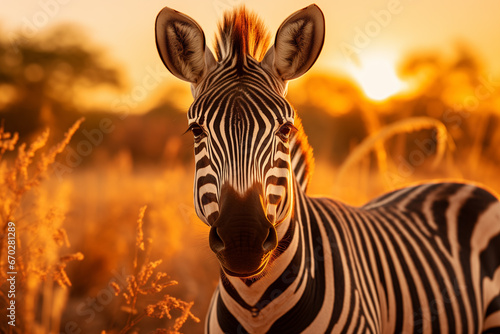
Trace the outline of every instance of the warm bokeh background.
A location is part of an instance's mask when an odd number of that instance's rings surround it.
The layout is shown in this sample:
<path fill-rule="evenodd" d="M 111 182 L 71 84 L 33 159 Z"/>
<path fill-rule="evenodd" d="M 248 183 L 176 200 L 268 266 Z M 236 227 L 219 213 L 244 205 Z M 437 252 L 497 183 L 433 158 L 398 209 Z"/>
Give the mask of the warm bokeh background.
<path fill-rule="evenodd" d="M 201 333 L 206 309 L 218 278 L 218 264 L 208 248 L 208 229 L 195 216 L 192 201 L 192 138 L 186 131 L 185 112 L 192 101 L 188 84 L 179 82 L 164 69 L 155 49 L 154 18 L 165 4 L 191 16 L 204 28 L 208 42 L 212 44 L 217 22 L 224 10 L 243 4 L 260 15 L 273 33 L 290 13 L 311 3 L 307 1 L 178 0 L 164 1 L 29 0 L 0 4 L 0 116 L 5 132 L 20 135 L 15 151 L 6 135 L 0 132 L 0 194 L 2 291 L 0 301 L 2 313 L 6 304 L 5 264 L 6 245 L 5 230 L 8 219 L 16 222 L 19 270 L 17 332 L 98 333 L 102 330 L 146 333 L 156 328 L 174 328 L 174 320 L 140 318 L 145 305 L 157 303 L 165 293 L 193 304 L 191 311 L 202 320 L 200 324 L 188 319 L 180 331 L 187 333 Z M 500 2 L 493 0 L 476 1 L 387 0 L 337 2 L 318 0 L 326 18 L 327 34 L 323 52 L 312 71 L 290 84 L 288 97 L 301 117 L 317 160 L 309 193 L 327 195 L 357 206 L 379 194 L 411 183 L 443 178 L 478 182 L 500 193 L 500 74 Z M 164 260 L 155 270 L 165 272 L 180 284 L 166 288 L 162 293 L 139 295 L 136 305 L 130 306 L 120 292 L 116 297 L 110 283 L 115 282 L 122 293 L 146 260 Z M 148 205 L 144 218 L 144 237 L 152 240 L 146 251 L 136 251 L 137 217 L 141 206 Z M 81 117 L 86 117 L 67 146 L 62 145 L 54 163 L 50 164 L 50 148 L 63 140 L 65 132 Z M 33 157 L 17 153 L 28 151 L 34 141 Z M 42 134 L 45 129 L 51 130 L 46 143 Z M 1 331 L 16 331 L 2 323 Z M 134 267 L 134 255 L 138 253 L 139 265 Z M 174 319 L 182 312 L 171 311 Z"/>

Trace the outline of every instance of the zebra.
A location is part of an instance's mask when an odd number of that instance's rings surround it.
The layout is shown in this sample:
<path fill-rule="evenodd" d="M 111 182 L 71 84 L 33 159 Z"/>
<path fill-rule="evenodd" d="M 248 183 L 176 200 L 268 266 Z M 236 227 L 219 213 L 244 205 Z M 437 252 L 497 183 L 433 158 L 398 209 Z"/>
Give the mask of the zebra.
<path fill-rule="evenodd" d="M 313 165 L 312 153 L 299 118 L 285 98 L 288 82 L 306 73 L 318 58 L 324 43 L 325 21 L 322 11 L 314 4 L 292 14 L 281 24 L 271 46 L 269 34 L 256 14 L 241 7 L 225 13 L 216 34 L 215 54 L 207 47 L 203 30 L 192 18 L 167 7 L 161 10 L 156 19 L 156 44 L 161 60 L 173 75 L 190 83 L 194 100 L 187 113 L 189 128 L 193 135 L 195 163 L 194 202 L 197 216 L 210 227 L 209 243 L 220 264 L 220 279 L 209 306 L 205 326 L 205 333 L 476 333 L 500 333 L 500 202 L 493 194 L 480 187 L 469 184 L 438 182 L 417 185 L 393 191 L 375 199 L 360 207 L 354 207 L 329 198 L 310 197 L 306 192 Z"/>

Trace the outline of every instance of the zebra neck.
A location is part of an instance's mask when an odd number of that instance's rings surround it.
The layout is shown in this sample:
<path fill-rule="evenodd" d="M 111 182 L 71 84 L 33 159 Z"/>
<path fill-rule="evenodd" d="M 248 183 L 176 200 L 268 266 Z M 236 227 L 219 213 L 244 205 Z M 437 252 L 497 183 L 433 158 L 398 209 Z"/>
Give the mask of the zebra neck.
<path fill-rule="evenodd" d="M 315 310 L 322 305 L 321 301 L 325 298 L 325 284 L 323 256 L 317 259 L 314 255 L 323 255 L 323 246 L 319 234 L 319 227 L 314 214 L 309 209 L 309 199 L 302 190 L 299 183 L 294 181 L 294 211 L 286 227 L 286 232 L 279 241 L 276 255 L 261 276 L 251 281 L 246 281 L 239 278 L 226 276 L 222 272 L 218 290 L 214 302 L 218 312 L 210 312 L 209 316 L 217 318 L 217 314 L 225 314 L 224 318 L 218 318 L 219 324 L 225 332 L 238 332 L 233 325 L 242 326 L 250 333 L 281 332 L 294 332 L 295 326 L 299 326 L 303 317 L 312 317 L 315 312 L 307 312 L 303 315 L 303 310 Z M 332 277 L 330 284 L 334 281 Z"/>
<path fill-rule="evenodd" d="M 219 296 L 220 300 L 217 304 L 218 311 L 227 314 L 225 310 L 229 311 L 236 321 L 251 333 L 262 333 L 267 332 L 270 326 L 284 314 L 299 300 L 301 295 L 296 293 L 303 285 L 300 276 L 304 270 L 303 251 L 299 226 L 292 216 L 287 231 L 278 245 L 279 253 L 268 266 L 261 276 L 252 280 L 243 280 L 239 278 L 226 276 L 222 272 L 219 287 Z"/>
<path fill-rule="evenodd" d="M 306 191 L 314 165 L 314 160 L 311 147 L 308 142 L 307 137 L 303 129 L 300 118 L 296 117 L 294 126 L 298 129 L 297 130 L 291 139 L 290 144 L 290 151 L 292 168 L 296 181 L 303 192 Z"/>

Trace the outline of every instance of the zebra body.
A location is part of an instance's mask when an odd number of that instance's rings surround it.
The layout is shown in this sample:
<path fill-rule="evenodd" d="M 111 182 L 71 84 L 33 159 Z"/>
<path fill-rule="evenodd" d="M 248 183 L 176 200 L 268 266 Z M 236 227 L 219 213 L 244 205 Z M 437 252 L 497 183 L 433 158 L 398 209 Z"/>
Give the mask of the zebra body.
<path fill-rule="evenodd" d="M 280 275 L 275 275 L 258 290 L 252 293 L 252 284 L 248 287 L 232 277 L 223 276 L 213 299 L 207 324 L 210 333 L 346 333 L 478 333 L 482 327 L 492 328 L 500 324 L 499 270 L 500 250 L 500 206 L 495 198 L 480 188 L 465 184 L 437 183 L 402 189 L 373 201 L 361 208 L 351 207 L 331 199 L 311 198 L 302 193 L 297 198 L 293 236 L 294 241 L 281 256 L 287 258 L 281 266 Z M 221 318 L 216 308 L 230 308 L 234 315 Z M 252 309 L 246 305 L 263 307 L 257 316 L 252 316 Z M 470 249 L 459 249 L 464 238 L 470 241 Z M 243 304 L 234 293 L 235 286 L 241 297 L 248 296 Z M 447 215 L 458 218 L 448 220 Z M 428 198 L 427 202 L 422 201 L 422 197 Z"/>
<path fill-rule="evenodd" d="M 185 15 L 168 8 L 161 10 L 156 22 L 156 42 L 162 61 L 174 75 L 191 83 L 194 101 L 188 112 L 189 129 L 194 133 L 196 166 L 194 200 L 197 214 L 210 228 L 209 242 L 221 265 L 221 277 L 207 316 L 206 333 L 471 333 L 500 331 L 500 205 L 497 198 L 481 188 L 466 184 L 450 183 L 425 184 L 394 191 L 357 208 L 329 199 L 308 197 L 306 190 L 312 164 L 311 151 L 296 113 L 285 99 L 287 82 L 304 74 L 314 63 L 322 48 L 324 36 L 324 19 L 319 7 L 312 5 L 289 16 L 278 30 L 274 45 L 267 50 L 268 38 L 259 20 L 242 8 L 226 15 L 219 29 L 215 57 L 206 46 L 203 32 L 196 22 Z"/>

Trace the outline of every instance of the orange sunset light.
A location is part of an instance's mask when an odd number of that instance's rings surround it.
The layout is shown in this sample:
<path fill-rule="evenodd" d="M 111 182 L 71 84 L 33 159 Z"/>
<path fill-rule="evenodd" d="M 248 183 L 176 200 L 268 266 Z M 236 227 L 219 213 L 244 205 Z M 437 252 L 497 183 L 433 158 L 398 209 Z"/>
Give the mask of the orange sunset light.
<path fill-rule="evenodd" d="M 376 101 L 382 101 L 400 92 L 406 88 L 406 84 L 397 75 L 394 62 L 386 57 L 379 55 L 369 55 L 359 60 L 359 65 L 353 65 L 349 67 L 349 72 L 360 86 L 367 97 Z"/>
<path fill-rule="evenodd" d="M 330 230 L 345 237 L 345 247 L 320 247 L 331 253 L 352 247 L 364 238 L 388 235 L 376 243 L 397 255 L 407 256 L 388 243 L 414 248 L 406 253 L 422 259 L 445 259 L 454 248 L 434 238 L 444 225 L 431 220 L 409 232 L 381 219 L 379 226 L 387 231 L 377 232 L 361 218 L 350 224 L 355 208 L 381 195 L 414 184 L 445 180 L 480 184 L 500 195 L 500 0 L 426 0 L 133 0 L 111 1 L 85 0 L 23 0 L 0 2 L 0 227 L 0 300 L 9 302 L 7 242 L 16 242 L 15 327 L 0 321 L 0 333 L 204 333 L 207 313 L 215 288 L 220 281 L 220 265 L 209 244 L 210 227 L 200 221 L 200 204 L 217 208 L 211 165 L 240 181 L 250 179 L 242 171 L 252 171 L 252 180 L 266 178 L 262 190 L 302 189 L 310 179 L 306 195 L 331 198 L 350 210 L 335 220 L 341 225 L 338 230 L 319 226 L 290 229 L 296 235 L 308 230 L 310 246 L 321 240 L 330 242 L 326 235 L 313 237 L 312 230 Z M 189 81 L 181 81 L 166 69 L 157 50 L 154 20 L 165 5 L 190 17 L 203 29 L 206 46 L 212 50 L 218 25 L 225 11 L 243 5 L 258 16 L 267 28 L 273 42 L 284 19 L 315 2 L 325 17 L 325 33 L 321 53 L 302 53 L 289 46 L 316 38 L 290 38 L 286 49 L 299 54 L 298 62 L 317 59 L 306 74 L 291 77 L 285 98 L 296 112 L 294 132 L 287 122 L 274 130 L 270 117 L 289 109 L 276 94 L 275 78 L 248 80 L 261 86 L 242 85 L 253 94 L 211 94 L 223 84 L 240 90 L 241 71 L 221 71 L 193 90 L 199 103 L 187 114 L 194 100 Z M 263 284 L 252 279 L 240 284 L 245 297 L 265 306 L 269 296 L 276 295 L 281 305 L 307 311 L 308 306 L 297 308 L 287 299 L 299 300 L 304 278 L 289 294 L 255 293 L 250 288 Z M 307 197 L 295 192 L 289 196 L 259 195 L 261 200 L 298 207 L 297 216 L 323 216 L 338 209 L 321 204 L 310 209 L 290 201 Z M 184 30 L 185 20 L 176 14 L 177 22 L 164 32 L 195 37 L 194 49 L 204 50 L 199 29 Z M 209 62 L 185 65 L 186 71 L 216 68 L 215 62 L 188 48 L 174 54 Z M 240 136 L 216 133 L 221 109 L 227 110 Z M 433 217 L 431 201 L 440 201 L 445 193 L 430 188 L 421 207 L 426 217 Z M 485 288 L 499 281 L 500 271 L 476 270 Z M 436 318 L 431 313 L 434 298 L 425 298 L 420 319 Z M 311 268 L 277 261 L 274 253 L 266 253 L 272 260 L 271 268 Z M 474 238 L 482 248 L 484 234 L 491 226 L 484 220 Z M 453 217 L 459 206 L 452 203 L 434 216 Z M 200 181 L 197 185 L 214 192 L 193 197 L 194 175 Z M 241 114 L 228 101 L 260 107 Z M 282 254 L 300 244 L 291 239 L 277 245 Z M 442 284 L 406 283 L 406 287 L 428 286 L 440 293 Z M 444 252 L 434 255 L 435 247 L 423 253 L 416 246 L 435 244 Z M 332 264 L 315 266 L 315 273 L 344 267 Z M 7 238 L 7 223 L 15 223 L 16 236 Z M 275 315 L 261 311 L 260 318 L 270 325 Z M 453 197 L 469 206 L 476 205 L 457 192 Z M 342 294 L 314 289 L 321 298 Z M 249 301 L 248 319 L 260 312 Z M 314 8 L 314 23 L 322 28 L 320 13 Z M 433 323 L 447 329 L 446 312 L 440 313 L 446 317 Z M 242 159 L 224 157 L 223 146 Z M 385 196 L 382 205 L 407 194 Z M 272 92 L 260 102 L 254 97 L 260 92 Z M 406 316 L 403 322 L 418 323 L 420 318 Z M 436 263 L 419 268 L 452 268 Z M 386 212 L 393 217 L 406 216 L 391 209 Z M 313 305 L 336 309 L 331 302 Z M 272 165 L 273 175 L 263 170 L 263 165 Z M 267 67 L 278 74 L 278 68 L 269 62 Z M 309 326 L 307 330 L 320 332 L 320 327 Z M 174 11 L 164 10 L 165 21 Z M 176 45 L 164 44 L 170 53 Z M 427 273 L 414 279 L 435 277 Z M 411 239 L 421 234 L 423 242 Z M 355 258 L 339 253 L 337 258 Z M 5 320 L 6 306 L 0 316 Z M 310 50 L 319 50 L 319 42 Z"/>

